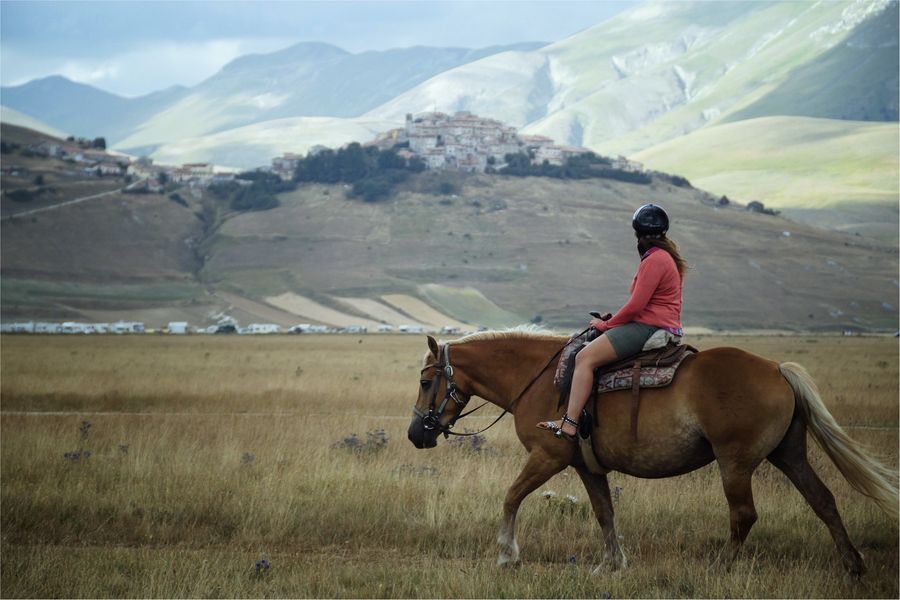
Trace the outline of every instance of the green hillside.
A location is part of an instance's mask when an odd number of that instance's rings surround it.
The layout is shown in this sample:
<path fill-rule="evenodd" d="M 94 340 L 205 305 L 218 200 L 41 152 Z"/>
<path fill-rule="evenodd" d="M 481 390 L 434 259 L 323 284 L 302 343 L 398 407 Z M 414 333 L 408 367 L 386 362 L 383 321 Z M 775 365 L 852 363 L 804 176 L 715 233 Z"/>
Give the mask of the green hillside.
<path fill-rule="evenodd" d="M 709 127 L 638 153 L 633 157 L 651 168 L 684 174 L 696 186 L 744 203 L 755 200 L 784 211 L 786 215 L 824 226 L 896 241 L 898 233 L 898 184 L 900 157 L 900 128 L 897 123 L 876 123 L 793 117 L 768 117 Z"/>
<path fill-rule="evenodd" d="M 898 62 L 898 23 L 900 19 L 900 5 L 893 1 L 878 17 L 864 21 L 843 41 L 814 60 L 792 71 L 785 82 L 749 106 L 728 116 L 725 121 L 735 121 L 771 115 L 786 115 L 870 121 L 898 121 L 898 85 L 900 69 Z"/>
<path fill-rule="evenodd" d="M 431 284 L 426 284 L 419 287 L 420 294 L 427 300 L 429 304 L 465 322 L 476 323 L 495 328 L 509 327 L 517 325 L 523 322 L 524 318 L 501 308 L 487 298 L 477 289 L 469 287 L 453 287 L 445 285 Z"/>

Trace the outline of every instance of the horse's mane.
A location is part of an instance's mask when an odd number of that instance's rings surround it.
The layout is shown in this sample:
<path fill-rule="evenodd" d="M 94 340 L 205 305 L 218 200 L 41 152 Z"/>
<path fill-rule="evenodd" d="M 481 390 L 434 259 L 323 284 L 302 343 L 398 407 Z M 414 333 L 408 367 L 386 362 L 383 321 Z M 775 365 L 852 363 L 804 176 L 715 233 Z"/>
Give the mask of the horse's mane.
<path fill-rule="evenodd" d="M 455 345 L 488 340 L 501 340 L 512 339 L 553 340 L 564 341 L 568 338 L 555 333 L 535 325 L 530 324 L 528 325 L 520 325 L 515 327 L 502 330 L 489 330 L 472 333 L 457 339 L 446 342 L 451 345 Z"/>

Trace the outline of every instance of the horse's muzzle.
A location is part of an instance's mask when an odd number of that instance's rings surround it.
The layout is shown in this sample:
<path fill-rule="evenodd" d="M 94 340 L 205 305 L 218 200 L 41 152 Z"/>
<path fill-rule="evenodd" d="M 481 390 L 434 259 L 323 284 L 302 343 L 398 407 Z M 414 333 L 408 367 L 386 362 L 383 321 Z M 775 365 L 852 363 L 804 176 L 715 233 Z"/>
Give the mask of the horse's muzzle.
<path fill-rule="evenodd" d="M 438 431 L 425 429 L 423 417 L 414 414 L 408 429 L 408 438 L 416 448 L 434 448 L 437 444 L 437 437 Z"/>

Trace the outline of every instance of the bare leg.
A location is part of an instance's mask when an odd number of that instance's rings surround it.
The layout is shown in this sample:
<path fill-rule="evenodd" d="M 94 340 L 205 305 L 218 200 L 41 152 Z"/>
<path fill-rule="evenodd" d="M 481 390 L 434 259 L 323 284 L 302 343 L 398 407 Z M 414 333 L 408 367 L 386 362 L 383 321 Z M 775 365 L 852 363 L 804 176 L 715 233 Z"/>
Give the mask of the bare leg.
<path fill-rule="evenodd" d="M 610 363 L 616 360 L 618 356 L 607 336 L 600 336 L 585 347 L 576 355 L 575 366 L 566 415 L 573 421 L 577 422 L 582 410 L 590 395 L 593 383 L 594 371 L 597 367 Z M 576 433 L 574 425 L 560 421 L 540 422 L 537 427 L 548 429 L 556 429 L 561 427 L 565 433 L 572 435 Z"/>
<path fill-rule="evenodd" d="M 627 567 L 627 560 L 619 545 L 613 518 L 614 513 L 607 476 L 590 474 L 586 469 L 576 469 L 585 487 L 591 502 L 596 517 L 602 529 L 606 550 L 606 554 L 601 565 L 594 570 L 595 575 L 605 569 L 614 570 Z"/>
<path fill-rule="evenodd" d="M 850 540 L 836 506 L 834 496 L 814 472 L 807 459 L 806 438 L 806 428 L 801 419 L 795 418 L 782 442 L 767 459 L 786 475 L 800 492 L 813 509 L 816 514 L 827 526 L 841 556 L 845 567 L 852 576 L 859 577 L 865 573 L 866 569 L 863 559 Z"/>
<path fill-rule="evenodd" d="M 567 461 L 550 457 L 541 448 L 536 448 L 530 454 L 524 467 L 508 491 L 504 503 L 504 514 L 498 539 L 500 547 L 500 552 L 497 563 L 500 566 L 512 566 L 519 562 L 519 550 L 515 534 L 515 524 L 517 511 L 521 503 L 529 494 L 567 466 Z"/>

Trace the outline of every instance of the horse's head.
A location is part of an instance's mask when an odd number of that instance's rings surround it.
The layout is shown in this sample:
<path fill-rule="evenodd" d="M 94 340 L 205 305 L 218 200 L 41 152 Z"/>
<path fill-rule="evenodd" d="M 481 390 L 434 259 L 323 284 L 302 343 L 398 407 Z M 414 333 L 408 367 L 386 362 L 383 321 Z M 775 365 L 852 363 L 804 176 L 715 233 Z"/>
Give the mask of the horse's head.
<path fill-rule="evenodd" d="M 408 438 L 418 448 L 431 448 L 436 446 L 438 433 L 442 433 L 446 435 L 470 398 L 457 387 L 460 378 L 454 376 L 453 368 L 450 363 L 448 345 L 440 346 L 432 336 L 427 337 L 429 351 L 425 358 L 420 377 L 418 397 L 413 410 L 413 415 L 408 431 Z"/>

